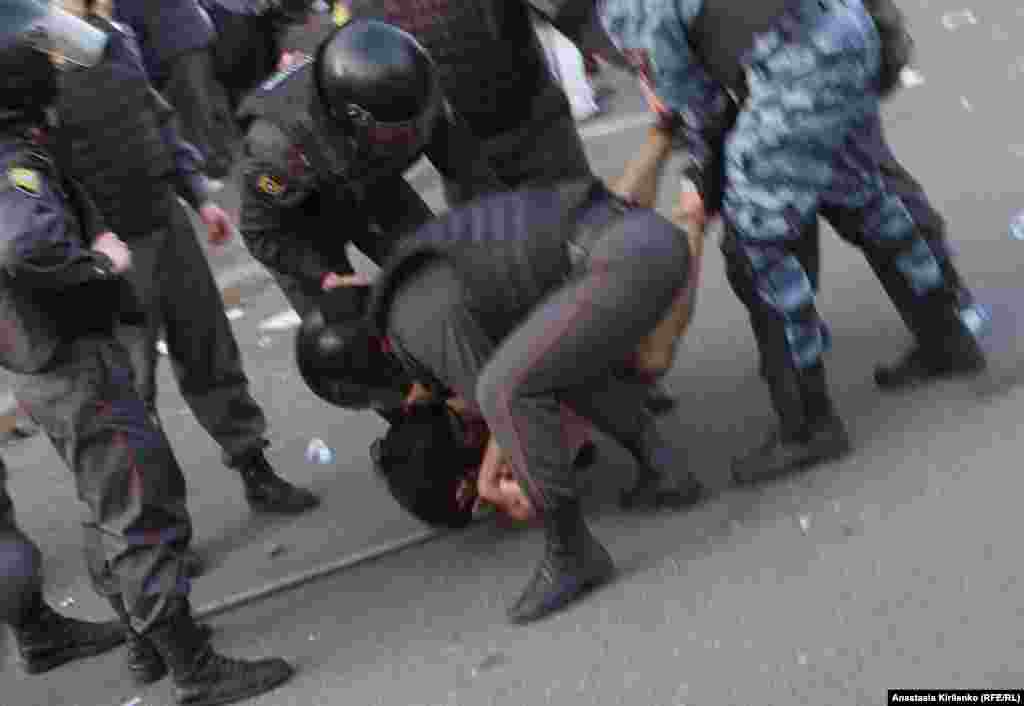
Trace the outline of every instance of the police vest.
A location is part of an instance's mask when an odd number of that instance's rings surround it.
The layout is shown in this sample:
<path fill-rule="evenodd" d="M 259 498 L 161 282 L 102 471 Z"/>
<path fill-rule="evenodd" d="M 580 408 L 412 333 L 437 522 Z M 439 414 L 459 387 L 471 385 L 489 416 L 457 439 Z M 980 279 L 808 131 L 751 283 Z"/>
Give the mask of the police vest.
<path fill-rule="evenodd" d="M 62 163 L 86 188 L 114 232 L 126 240 L 145 235 L 168 224 L 168 206 L 173 194 L 170 178 L 175 169 L 173 156 L 161 133 L 160 122 L 151 93 L 151 87 L 143 70 L 132 38 L 106 21 L 93 19 L 110 36 L 103 62 L 87 70 L 61 72 L 57 106 L 60 122 L 57 134 Z"/>
<path fill-rule="evenodd" d="M 287 230 L 316 244 L 316 249 L 331 259 L 348 260 L 343 256 L 345 240 L 336 236 L 336 224 L 343 223 L 353 231 L 369 227 L 368 221 L 353 223 L 353 219 L 366 218 L 365 210 L 360 207 L 364 187 L 350 183 L 344 176 L 347 169 L 344 153 L 329 142 L 313 118 L 311 107 L 314 90 L 314 65 L 312 57 L 307 58 L 265 81 L 244 100 L 238 116 L 244 126 L 258 119 L 266 120 L 281 129 L 299 150 L 317 176 L 317 190 L 312 196 L 282 215 Z M 324 224 L 332 224 L 327 233 Z"/>
<path fill-rule="evenodd" d="M 493 342 L 501 341 L 551 292 L 568 280 L 572 268 L 568 243 L 581 235 L 575 216 L 591 199 L 609 197 L 604 185 L 595 179 L 563 183 L 558 188 L 507 192 L 479 200 L 466 207 L 452 211 L 399 242 L 394 253 L 377 278 L 371 308 L 371 316 L 378 331 L 386 332 L 392 299 L 402 282 L 423 263 L 441 256 L 452 263 L 466 287 L 468 308 Z"/>
<path fill-rule="evenodd" d="M 520 125 L 529 117 L 533 100 L 550 80 L 541 50 L 530 20 L 526 3 L 515 0 L 432 0 L 425 2 L 414 0 L 356 0 L 350 4 L 352 16 L 383 21 L 397 26 L 411 34 L 427 49 L 439 68 L 443 90 L 457 112 L 467 121 L 478 138 L 485 139 Z"/>
<path fill-rule="evenodd" d="M 692 49 L 710 75 L 726 87 L 738 102 L 745 100 L 748 92 L 745 80 L 743 61 L 745 54 L 753 47 L 756 35 L 770 29 L 794 0 L 704 0 L 701 10 L 689 30 Z"/>

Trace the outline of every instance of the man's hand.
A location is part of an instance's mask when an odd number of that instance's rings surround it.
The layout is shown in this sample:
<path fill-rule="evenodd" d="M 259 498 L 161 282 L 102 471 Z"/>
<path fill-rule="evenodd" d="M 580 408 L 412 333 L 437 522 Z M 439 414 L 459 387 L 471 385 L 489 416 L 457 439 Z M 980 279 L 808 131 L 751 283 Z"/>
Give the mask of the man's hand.
<path fill-rule="evenodd" d="M 106 255 L 114 264 L 113 270 L 116 274 L 120 274 L 131 268 L 131 254 L 126 244 L 116 235 L 112 232 L 107 231 L 101 234 L 94 239 L 92 246 L 92 250 Z"/>
<path fill-rule="evenodd" d="M 508 462 L 494 437 L 491 436 L 481 465 L 477 482 L 478 502 L 492 503 L 500 512 L 516 520 L 527 521 L 536 518 L 536 513 L 528 497 L 523 491 Z"/>
<path fill-rule="evenodd" d="M 208 241 L 211 245 L 220 246 L 227 244 L 233 238 L 234 228 L 227 213 L 219 206 L 211 202 L 207 202 L 200 207 L 199 214 L 208 231 Z"/>
<path fill-rule="evenodd" d="M 343 286 L 368 286 L 372 284 L 372 279 L 362 274 L 354 274 L 342 275 L 335 273 L 328 273 L 323 278 L 321 282 L 322 291 L 329 291 L 335 288 Z"/>

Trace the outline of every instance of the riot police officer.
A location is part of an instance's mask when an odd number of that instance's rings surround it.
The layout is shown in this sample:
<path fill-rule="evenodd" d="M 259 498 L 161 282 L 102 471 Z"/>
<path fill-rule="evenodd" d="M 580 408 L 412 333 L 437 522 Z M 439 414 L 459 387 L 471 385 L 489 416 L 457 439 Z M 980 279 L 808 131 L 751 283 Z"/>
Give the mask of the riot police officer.
<path fill-rule="evenodd" d="M 630 209 L 594 178 L 550 188 L 505 192 L 459 207 L 402 240 L 368 295 L 356 285 L 343 286 L 325 297 L 322 311 L 311 314 L 299 337 L 300 361 L 306 360 L 306 378 L 321 397 L 339 406 L 396 409 L 413 381 L 425 384 L 440 398 L 458 397 L 467 413 L 482 416 L 507 464 L 485 462 L 474 491 L 459 493 L 467 472 L 462 463 L 404 464 L 408 476 L 391 478 L 390 486 L 403 505 L 431 524 L 462 526 L 477 494 L 517 519 L 539 518 L 545 527 L 546 550 L 534 576 L 508 613 L 513 623 L 529 622 L 564 606 L 589 587 L 607 581 L 613 573 L 611 557 L 589 531 L 582 517 L 565 434 L 563 403 L 629 449 L 641 469 L 632 495 L 639 504 L 683 507 L 701 500 L 704 488 L 692 474 L 676 480 L 678 460 L 644 404 L 646 388 L 619 370 L 677 300 L 683 302 L 684 328 L 692 316 L 703 230 L 684 232 L 649 209 Z"/>
<path fill-rule="evenodd" d="M 190 219 L 175 194 L 180 194 L 195 208 L 208 228 L 211 242 L 223 242 L 233 232 L 225 212 L 211 201 L 193 149 L 176 136 L 173 111 L 150 86 L 131 33 L 92 13 L 87 19 L 110 37 L 102 62 L 91 68 L 62 75 L 57 107 L 60 125 L 56 135 L 65 163 L 93 196 L 104 216 L 133 249 L 134 266 L 128 274 L 148 314 L 145 326 L 122 331 L 136 367 L 136 383 L 152 414 L 156 417 L 156 341 L 163 328 L 181 393 L 202 426 L 221 446 L 226 465 L 239 472 L 250 507 L 259 512 L 300 513 L 317 506 L 319 499 L 306 489 L 296 487 L 275 473 L 264 455 L 266 420 L 261 408 L 251 397 L 239 350 L 209 264 L 194 235 Z"/>
<path fill-rule="evenodd" d="M 723 244 L 730 284 L 750 313 L 765 361 L 768 385 L 780 426 L 759 448 L 733 461 L 733 477 L 739 482 L 751 482 L 843 456 L 851 447 L 846 430 L 829 397 L 822 358 L 829 345 L 828 331 L 814 307 L 814 286 L 792 246 L 820 212 L 844 238 L 859 246 L 917 341 L 901 363 L 876 370 L 876 380 L 883 385 L 978 373 L 986 367 L 984 355 L 962 316 L 964 289 L 944 248 L 926 235 L 908 204 L 908 197 L 883 177 L 882 164 L 890 158 L 879 114 L 880 99 L 898 84 L 903 32 L 878 10 L 893 3 L 856 0 L 778 0 L 753 6 L 730 0 L 678 0 L 652 10 L 633 0 L 606 0 L 602 8 L 608 31 L 621 45 L 649 58 L 656 95 L 680 118 L 690 156 L 680 202 L 683 210 L 702 215 L 719 204 L 727 232 Z"/>
<path fill-rule="evenodd" d="M 213 49 L 216 36 L 214 26 L 209 16 L 196 0 L 113 0 L 113 19 L 130 27 L 136 35 L 143 54 L 144 64 L 153 84 L 169 101 L 179 113 L 184 137 L 201 151 L 205 159 L 204 171 L 211 177 L 221 179 L 229 174 L 240 137 L 223 87 L 216 77 Z"/>
<path fill-rule="evenodd" d="M 93 578 L 109 582 L 96 588 L 105 595 L 114 596 L 135 632 L 151 642 L 173 677 L 179 702 L 193 704 L 226 703 L 266 691 L 289 678 L 293 669 L 281 659 L 244 663 L 217 655 L 191 616 L 188 597 L 190 591 L 181 556 L 192 535 L 181 472 L 161 430 L 154 424 L 134 386 L 130 361 L 113 330 L 121 323 L 134 323 L 144 314 L 122 274 L 131 267 L 131 254 L 81 188 L 63 175 L 42 140 L 46 109 L 57 96 L 56 70 L 47 53 L 89 66 L 101 57 L 107 37 L 84 22 L 40 2 L 14 4 L 15 18 L 6 18 L 0 48 L 0 66 L 6 79 L 0 87 L 0 170 L 4 178 L 0 201 L 3 264 L 0 297 L 4 335 L 0 358 L 4 367 L 22 375 L 18 397 L 73 472 L 79 495 L 91 510 L 87 558 Z M 66 624 L 53 618 L 35 596 L 15 619 L 15 633 L 31 666 L 67 659 L 67 646 L 58 632 L 49 646 L 41 638 Z M 33 561 L 20 549 L 11 568 L 32 570 Z"/>
<path fill-rule="evenodd" d="M 352 270 L 345 248 L 350 241 L 377 264 L 382 264 L 394 241 L 432 217 L 431 211 L 401 174 L 424 153 L 445 176 L 500 187 L 499 182 L 476 148 L 476 143 L 444 101 L 436 69 L 424 49 L 409 35 L 389 25 L 373 21 L 352 21 L 336 29 L 313 57 L 307 57 L 264 83 L 243 105 L 240 116 L 249 126 L 244 157 L 241 232 L 252 255 L 271 270 L 295 310 L 304 316 L 323 292 L 334 287 Z"/>

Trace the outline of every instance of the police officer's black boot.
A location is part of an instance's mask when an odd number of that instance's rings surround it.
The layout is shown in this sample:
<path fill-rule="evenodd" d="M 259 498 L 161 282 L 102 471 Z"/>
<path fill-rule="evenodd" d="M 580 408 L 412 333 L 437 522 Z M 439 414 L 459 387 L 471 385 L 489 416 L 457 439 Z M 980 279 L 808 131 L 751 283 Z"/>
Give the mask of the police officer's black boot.
<path fill-rule="evenodd" d="M 662 437 L 652 418 L 645 428 L 642 440 L 635 448 L 626 447 L 637 462 L 637 476 L 633 487 L 620 493 L 619 504 L 622 509 L 678 509 L 696 504 L 706 496 L 706 487 L 692 474 L 684 471 L 682 480 L 677 475 L 675 453 Z"/>
<path fill-rule="evenodd" d="M 139 634 L 131 626 L 130 618 L 123 600 L 120 594 L 107 597 L 110 603 L 125 629 L 127 637 L 127 651 L 126 664 L 132 681 L 139 686 L 147 685 L 163 679 L 167 675 L 168 670 L 163 658 L 148 637 Z M 212 635 L 212 629 L 203 623 L 196 627 L 207 640 Z"/>
<path fill-rule="evenodd" d="M 975 335 L 965 323 L 964 316 L 975 314 L 975 304 L 970 293 L 960 282 L 956 273 L 944 270 L 944 274 L 953 285 L 929 295 L 913 318 L 904 316 L 917 339 L 911 350 L 893 365 L 876 367 L 874 374 L 875 383 L 883 390 L 903 389 L 925 384 L 933 380 L 976 375 L 987 369 L 986 357 Z"/>
<path fill-rule="evenodd" d="M 247 661 L 228 658 L 215 652 L 210 645 L 208 638 L 194 621 L 186 600 L 174 599 L 168 610 L 168 617 L 148 631 L 146 635 L 161 655 L 173 679 L 177 702 L 183 706 L 211 706 L 231 703 L 267 692 L 288 680 L 294 673 L 294 669 L 284 660 L 277 658 Z"/>
<path fill-rule="evenodd" d="M 27 674 L 38 674 L 47 672 L 73 660 L 99 655 L 116 647 L 125 641 L 126 633 L 120 622 L 91 623 L 77 620 L 59 614 L 46 603 L 41 593 L 37 592 L 31 599 L 18 623 L 11 626 L 19 652 L 19 662 Z"/>
<path fill-rule="evenodd" d="M 821 363 L 799 372 L 790 365 L 780 366 L 781 370 L 769 372 L 769 384 L 773 405 L 779 418 L 779 427 L 758 447 L 746 455 L 733 459 L 732 472 L 734 483 L 744 484 L 767 480 L 820 463 L 840 458 L 850 451 L 850 442 L 843 422 L 834 411 L 827 389 L 824 367 Z"/>
<path fill-rule="evenodd" d="M 246 500 L 254 511 L 267 513 L 298 514 L 316 507 L 320 504 L 319 498 L 309 490 L 295 486 L 276 474 L 261 451 L 249 455 L 244 461 L 231 464 L 240 474 L 245 487 Z"/>
<path fill-rule="evenodd" d="M 165 677 L 167 673 L 167 668 L 162 657 L 150 641 L 145 637 L 137 633 L 131 626 L 129 617 L 122 596 L 115 595 L 108 598 L 111 605 L 120 619 L 127 635 L 127 650 L 126 663 L 132 682 L 139 686 L 154 683 Z"/>
<path fill-rule="evenodd" d="M 608 552 L 593 536 L 586 525 L 578 501 L 561 501 L 557 506 L 545 513 L 546 550 L 544 556 L 524 591 L 507 612 L 511 623 L 522 624 L 542 618 L 566 606 L 585 592 L 611 579 L 614 573 L 614 565 Z"/>

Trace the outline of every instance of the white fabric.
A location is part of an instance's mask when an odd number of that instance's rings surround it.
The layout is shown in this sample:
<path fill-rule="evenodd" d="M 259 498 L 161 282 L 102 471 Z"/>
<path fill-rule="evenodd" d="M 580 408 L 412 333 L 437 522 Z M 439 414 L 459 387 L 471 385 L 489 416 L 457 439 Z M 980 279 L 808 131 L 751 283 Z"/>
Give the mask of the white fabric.
<path fill-rule="evenodd" d="M 586 74 L 583 56 L 577 47 L 551 24 L 540 17 L 534 17 L 535 30 L 543 47 L 549 68 L 556 81 L 560 84 L 569 101 L 574 119 L 578 121 L 583 121 L 599 113 L 600 109 L 595 99 L 593 88 Z"/>

